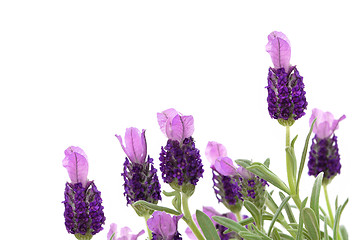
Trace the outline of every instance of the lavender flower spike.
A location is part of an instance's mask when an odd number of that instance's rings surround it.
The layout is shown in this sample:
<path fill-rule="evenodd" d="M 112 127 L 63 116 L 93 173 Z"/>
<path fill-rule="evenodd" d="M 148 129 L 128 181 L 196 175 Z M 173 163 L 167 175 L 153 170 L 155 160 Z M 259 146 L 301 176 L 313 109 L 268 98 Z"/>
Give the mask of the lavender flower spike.
<path fill-rule="evenodd" d="M 338 123 L 347 117 L 344 115 L 338 119 L 334 119 L 334 116 L 329 112 L 324 112 L 318 109 L 313 109 L 312 114 L 310 120 L 310 126 L 315 118 L 317 119 L 313 128 L 313 132 L 315 133 L 315 137 L 312 139 L 312 143 L 309 155 L 309 159 L 308 166 L 309 169 L 308 174 L 316 177 L 320 172 L 324 172 L 323 184 L 327 184 L 338 174 L 340 174 L 340 170 L 341 168 L 339 151 L 337 141 L 337 136 L 334 135 L 334 131 L 338 128 Z"/>
<path fill-rule="evenodd" d="M 213 141 L 209 141 L 207 145 L 205 153 L 206 153 L 206 158 L 211 162 L 211 166 L 213 177 L 213 188 L 215 192 L 217 200 L 222 203 L 230 210 L 238 215 L 242 207 L 243 195 L 242 195 L 238 177 L 237 176 L 237 169 L 233 165 L 233 163 L 231 159 L 227 157 L 227 152 L 226 148 L 221 144 Z"/>
<path fill-rule="evenodd" d="M 182 239 L 180 234 L 177 229 L 177 225 L 180 218 L 181 219 L 183 215 L 170 217 L 170 215 L 164 212 L 157 211 L 152 214 L 152 218 L 148 219 L 147 224 L 150 230 L 152 231 L 153 235 L 153 240 L 178 240 Z"/>
<path fill-rule="evenodd" d="M 158 123 L 162 132 L 169 138 L 165 147 L 162 147 L 159 160 L 161 161 L 160 168 L 164 182 L 168 183 L 176 190 L 184 192 L 189 196 L 193 194 L 195 186 L 200 178 L 202 177 L 203 167 L 199 151 L 195 146 L 192 136 L 194 129 L 194 121 L 192 116 L 185 116 L 179 113 L 174 109 L 169 109 L 157 114 Z"/>
<path fill-rule="evenodd" d="M 161 198 L 161 187 L 157 175 L 157 171 L 153 164 L 153 159 L 147 156 L 147 145 L 145 135 L 145 130 L 140 131 L 136 128 L 131 127 L 126 129 L 125 138 L 125 142 L 126 146 L 124 146 L 121 136 L 116 135 L 123 149 L 127 156 L 124 165 L 124 172 L 121 174 L 124 178 L 124 194 L 127 200 L 127 204 L 131 204 L 139 200 L 144 200 L 151 203 L 157 203 Z M 148 214 L 146 213 L 136 212 L 141 216 Z"/>
<path fill-rule="evenodd" d="M 117 224 L 113 223 L 110 225 L 110 229 L 107 235 L 107 240 L 137 240 L 139 236 L 140 236 L 146 232 L 143 230 L 142 230 L 137 234 L 130 234 L 131 230 L 129 227 L 125 227 L 121 228 L 120 232 L 120 236 L 117 236 Z M 114 233 L 114 237 L 113 235 Z"/>
<path fill-rule="evenodd" d="M 105 220 L 102 203 L 101 195 L 93 181 L 87 181 L 88 165 L 87 157 L 83 150 L 78 147 L 72 147 L 66 148 L 65 153 L 66 157 L 63 161 L 63 166 L 67 169 L 72 183 L 67 182 L 64 195 L 65 197 L 65 201 L 63 201 L 65 208 L 64 216 L 65 218 L 65 225 L 68 232 L 75 235 L 77 239 L 86 240 L 93 238 L 91 237 L 103 229 L 102 225 L 104 224 Z"/>
<path fill-rule="evenodd" d="M 268 86 L 266 87 L 268 91 L 268 96 L 267 100 L 268 104 L 268 110 L 271 118 L 276 119 L 284 126 L 290 126 L 298 119 L 305 115 L 305 110 L 307 107 L 307 103 L 304 88 L 303 78 L 299 73 L 296 66 L 290 66 L 290 60 L 291 52 L 290 43 L 287 37 L 283 33 L 274 31 L 268 37 L 268 43 L 266 46 L 266 50 L 271 56 L 274 68 L 269 68 L 268 79 Z"/>

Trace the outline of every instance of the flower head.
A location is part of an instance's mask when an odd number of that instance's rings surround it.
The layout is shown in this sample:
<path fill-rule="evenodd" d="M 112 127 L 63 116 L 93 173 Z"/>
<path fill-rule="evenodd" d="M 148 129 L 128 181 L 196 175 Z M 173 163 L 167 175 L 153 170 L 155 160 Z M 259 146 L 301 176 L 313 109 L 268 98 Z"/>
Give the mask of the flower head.
<path fill-rule="evenodd" d="M 136 128 L 131 127 L 126 129 L 125 138 L 125 146 L 124 146 L 121 135 L 116 135 L 122 147 L 122 148 L 128 157 L 130 161 L 134 163 L 138 163 L 142 164 L 145 161 L 147 153 L 147 147 L 145 135 L 145 130 L 142 130 L 141 134 L 140 135 L 140 131 Z"/>
<path fill-rule="evenodd" d="M 332 113 L 328 112 L 324 112 L 319 109 L 315 108 L 312 110 L 312 114 L 309 121 L 310 125 L 310 127 L 316 117 L 316 121 L 313 128 L 313 132 L 317 135 L 318 138 L 323 139 L 330 137 L 338 127 L 339 122 L 346 118 L 345 114 L 338 119 L 334 119 L 334 117 Z"/>
<path fill-rule="evenodd" d="M 152 214 L 152 217 L 148 219 L 147 224 L 149 228 L 153 233 L 153 239 L 162 240 L 175 240 L 182 239 L 179 234 L 177 229 L 177 225 L 180 218 L 181 219 L 183 215 L 170 217 L 170 215 L 164 212 L 156 211 Z"/>
<path fill-rule="evenodd" d="M 250 172 L 246 169 L 242 167 L 239 167 L 237 171 L 239 174 L 239 187 L 240 187 L 243 200 L 248 200 L 254 204 L 257 208 L 261 209 L 264 205 L 266 198 L 266 193 L 265 188 L 269 185 L 266 180 L 263 179 L 258 176 L 257 176 Z"/>
<path fill-rule="evenodd" d="M 193 132 L 193 116 L 184 116 L 173 109 L 169 109 L 157 114 L 159 126 L 165 135 L 169 138 L 165 147 L 162 146 L 159 160 L 161 161 L 160 168 L 164 182 L 168 183 L 176 190 L 185 192 L 189 196 L 193 194 L 195 185 L 202 176 L 203 171 L 203 167 L 199 151 L 195 146 L 194 140 L 191 136 Z"/>
<path fill-rule="evenodd" d="M 144 200 L 153 203 L 157 203 L 161 198 L 161 187 L 157 175 L 157 170 L 153 164 L 153 159 L 147 156 L 147 145 L 145 135 L 145 130 L 142 130 L 141 134 L 137 128 L 132 127 L 126 129 L 125 140 L 126 147 L 124 147 L 121 136 L 116 135 L 127 157 L 124 163 L 124 172 L 121 174 L 124 178 L 124 194 L 127 200 L 127 204 L 131 204 L 139 200 Z"/>
<path fill-rule="evenodd" d="M 87 181 L 88 167 L 88 163 L 87 158 L 83 150 L 77 147 L 71 147 L 67 148 L 65 152 L 66 157 L 63 161 L 63 166 L 67 169 L 72 182 L 70 183 L 66 183 L 65 191 L 64 195 L 65 199 L 62 203 L 64 203 L 65 209 L 64 215 L 65 219 L 65 225 L 68 233 L 74 234 L 80 239 L 89 239 L 104 228 L 102 226 L 106 219 L 104 215 L 103 210 L 101 195 L 93 181 Z"/>
<path fill-rule="evenodd" d="M 267 52 L 270 54 L 273 62 L 274 68 L 269 68 L 268 79 L 268 86 L 266 87 L 268 91 L 268 110 L 271 118 L 278 119 L 281 124 L 291 126 L 294 122 L 294 121 L 305 115 L 305 110 L 307 105 L 304 88 L 303 78 L 299 73 L 296 66 L 290 66 L 290 60 L 291 52 L 290 43 L 286 36 L 283 33 L 274 31 L 268 37 L 268 43 L 266 47 Z"/>
<path fill-rule="evenodd" d="M 172 108 L 171 108 L 159 113 L 157 113 L 157 117 L 159 125 L 161 130 L 165 135 L 168 138 L 172 140 L 176 140 L 181 142 L 186 138 L 187 138 L 191 137 L 194 131 L 194 120 L 192 116 L 191 115 L 187 116 L 183 116 L 183 115 Z"/>
<path fill-rule="evenodd" d="M 337 174 L 340 174 L 341 165 L 340 162 L 340 158 L 337 140 L 337 136 L 334 135 L 334 131 L 338 128 L 338 123 L 347 117 L 344 115 L 338 119 L 334 119 L 333 115 L 329 112 L 324 112 L 318 109 L 313 109 L 311 118 L 310 119 L 310 126 L 316 117 L 316 121 L 313 130 L 315 136 L 312 140 L 312 144 L 310 149 L 308 167 L 309 169 L 308 174 L 316 177 L 320 172 L 324 172 L 323 181 L 324 184 L 328 184 Z"/>
<path fill-rule="evenodd" d="M 129 227 L 125 227 L 121 228 L 120 232 L 120 236 L 117 236 L 117 224 L 113 223 L 110 225 L 110 229 L 107 235 L 107 240 L 137 240 L 137 238 L 143 234 L 146 231 L 142 230 L 137 234 L 131 234 L 131 230 Z M 112 238 L 111 238 L 112 236 L 114 237 Z M 112 235 L 114 234 L 114 236 Z"/>

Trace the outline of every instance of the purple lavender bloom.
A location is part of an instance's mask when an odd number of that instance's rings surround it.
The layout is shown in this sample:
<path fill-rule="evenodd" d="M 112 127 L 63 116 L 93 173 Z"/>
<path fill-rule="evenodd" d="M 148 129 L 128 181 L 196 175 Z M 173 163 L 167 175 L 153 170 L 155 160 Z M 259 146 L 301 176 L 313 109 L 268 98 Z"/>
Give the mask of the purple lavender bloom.
<path fill-rule="evenodd" d="M 159 160 L 161 161 L 160 165 L 160 169 L 162 173 L 162 177 L 165 183 L 169 183 L 176 190 L 181 190 L 188 185 L 195 186 L 204 171 L 199 151 L 195 146 L 194 140 L 192 136 L 194 128 L 192 116 L 184 116 L 173 109 L 169 109 L 157 114 L 158 122 L 161 129 L 165 135 L 169 138 L 165 147 L 162 146 Z"/>
<path fill-rule="evenodd" d="M 66 157 L 63 161 L 63 165 L 67 170 L 72 181 L 71 183 L 66 182 L 65 194 L 64 192 L 65 199 L 64 203 L 65 209 L 64 215 L 65 219 L 65 225 L 68 233 L 75 234 L 78 239 L 89 239 L 94 235 L 103 229 L 102 225 L 104 224 L 105 220 L 102 203 L 101 195 L 93 181 L 87 181 L 88 165 L 87 157 L 82 149 L 73 146 L 66 149 L 65 152 Z"/>
<path fill-rule="evenodd" d="M 142 230 L 137 234 L 131 234 L 131 230 L 129 227 L 125 227 L 121 228 L 120 232 L 120 236 L 116 236 L 118 235 L 117 230 L 117 224 L 113 223 L 110 225 L 110 229 L 107 235 L 107 240 L 137 240 L 138 237 L 145 233 L 145 232 L 146 231 Z M 112 238 L 111 238 L 112 236 L 114 237 Z M 112 235 L 114 234 L 114 236 Z"/>
<path fill-rule="evenodd" d="M 268 37 L 269 42 L 266 47 L 267 52 L 270 54 L 273 62 L 274 68 L 269 68 L 268 79 L 268 86 L 266 87 L 268 91 L 268 96 L 267 100 L 268 104 L 268 110 L 271 118 L 279 120 L 282 124 L 287 124 L 292 125 L 294 120 L 296 120 L 305 115 L 305 110 L 307 107 L 307 103 L 304 88 L 303 78 L 299 73 L 296 66 L 290 66 L 290 60 L 291 52 L 290 43 L 286 36 L 283 33 L 274 31 Z M 286 120 L 291 120 L 291 123 L 287 123 Z"/>
<path fill-rule="evenodd" d="M 148 227 L 152 232 L 153 240 L 178 240 L 182 239 L 180 234 L 177 229 L 177 225 L 179 220 L 181 219 L 183 215 L 170 217 L 170 215 L 164 212 L 156 211 L 152 214 L 152 217 L 148 219 L 147 223 Z"/>
<path fill-rule="evenodd" d="M 212 207 L 207 207 L 203 206 L 203 212 L 210 218 L 213 224 L 217 230 L 219 236 L 221 240 L 225 240 L 234 239 L 238 236 L 235 232 L 231 232 L 226 234 L 223 233 L 228 229 L 224 226 L 219 224 L 212 219 L 213 216 L 220 216 L 228 218 L 234 221 L 237 221 L 236 215 L 231 212 L 222 214 L 218 212 Z M 189 238 L 189 239 L 194 240 L 198 239 L 196 237 L 190 228 L 186 228 L 185 232 Z M 197 219 L 195 214 L 193 214 L 193 219 L 200 231 L 202 232 L 202 231 L 197 221 Z"/>
<path fill-rule="evenodd" d="M 239 176 L 239 186 L 241 190 L 243 200 L 248 200 L 254 204 L 257 207 L 261 209 L 264 205 L 266 197 L 266 193 L 265 188 L 269 185 L 266 180 L 263 179 L 258 176 L 257 176 L 250 172 L 246 169 L 242 167 L 239 167 L 237 171 Z"/>
<path fill-rule="evenodd" d="M 157 171 L 153 164 L 153 159 L 148 156 L 146 158 L 147 151 L 147 147 L 145 135 L 145 130 L 142 130 L 141 135 L 138 129 L 133 127 L 126 129 L 125 142 L 126 146 L 124 146 L 121 136 L 116 136 L 121 144 L 122 147 L 127 156 L 124 165 L 124 172 L 121 174 L 124 178 L 124 194 L 127 200 L 127 204 L 131 204 L 139 200 L 144 200 L 151 203 L 157 203 L 161 198 L 161 187 L 157 175 Z"/>
<path fill-rule="evenodd" d="M 316 121 L 313 130 L 315 136 L 312 140 L 311 150 L 310 148 L 308 167 L 309 169 L 308 174 L 316 177 L 320 172 L 324 172 L 323 184 L 327 184 L 338 174 L 340 174 L 340 170 L 341 168 L 339 151 L 337 141 L 337 136 L 334 135 L 334 131 L 338 128 L 338 123 L 347 117 L 344 115 L 338 119 L 334 119 L 334 116 L 329 112 L 324 112 L 318 109 L 313 109 L 312 114 L 310 120 L 310 127 L 316 117 Z"/>
<path fill-rule="evenodd" d="M 213 141 L 209 141 L 207 145 L 205 153 L 206 153 L 206 158 L 210 161 L 213 177 L 213 181 L 214 185 L 213 188 L 217 198 L 219 202 L 221 202 L 230 210 L 235 213 L 239 213 L 242 207 L 243 196 L 241 192 L 240 182 L 237 176 L 237 170 L 233 163 L 231 159 L 227 157 L 227 151 L 224 145 Z"/>

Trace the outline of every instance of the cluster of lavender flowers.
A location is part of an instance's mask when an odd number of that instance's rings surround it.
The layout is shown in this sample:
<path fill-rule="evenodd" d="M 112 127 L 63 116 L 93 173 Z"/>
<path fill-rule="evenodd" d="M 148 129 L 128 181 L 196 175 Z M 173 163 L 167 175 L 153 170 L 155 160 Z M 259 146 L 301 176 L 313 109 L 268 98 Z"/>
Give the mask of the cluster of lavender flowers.
<path fill-rule="evenodd" d="M 347 240 L 346 236 L 347 232 L 343 227 L 339 228 L 340 215 L 347 202 L 338 208 L 334 217 L 327 195 L 326 187 L 341 170 L 340 158 L 335 131 L 345 115 L 336 120 L 331 113 L 314 108 L 309 123 L 311 129 L 306 141 L 308 142 L 311 132 L 315 133 L 311 144 L 308 163 L 308 174 L 316 178 L 311 200 L 311 208 L 306 207 L 307 198 L 302 202 L 299 193 L 299 183 L 305 160 L 303 153 L 298 174 L 294 145 L 296 138 L 290 143 L 290 128 L 294 122 L 304 116 L 307 108 L 303 79 L 296 67 L 290 65 L 291 49 L 289 39 L 282 32 L 272 32 L 268 37 L 266 51 L 270 54 L 274 67 L 270 67 L 268 73 L 267 98 L 269 115 L 286 128 L 286 159 L 289 187 L 269 169 L 269 160 L 263 164 L 249 160 L 233 160 L 228 156 L 226 146 L 214 141 L 208 141 L 205 151 L 205 156 L 212 171 L 213 191 L 218 201 L 226 207 L 228 212 L 222 214 L 211 207 L 205 206 L 192 215 L 189 210 L 188 202 L 204 172 L 200 151 L 196 147 L 195 141 L 192 136 L 194 132 L 194 118 L 190 115 L 184 115 L 172 108 L 157 113 L 157 120 L 160 129 L 167 138 L 166 145 L 161 147 L 159 162 L 162 181 L 172 187 L 172 192 L 162 192 L 157 170 L 154 165 L 155 160 L 148 155 L 145 130 L 141 131 L 134 127 L 127 128 L 123 139 L 120 135 L 116 135 L 126 156 L 123 164 L 124 194 L 127 204 L 133 207 L 138 216 L 145 218 L 148 239 L 159 240 L 174 240 L 185 239 L 178 229 L 178 223 L 184 221 L 188 226 L 185 233 L 189 239 L 240 239 L 323 239 L 328 239 L 327 224 L 333 231 L 333 239 Z M 65 184 L 64 207 L 65 226 L 69 234 L 74 234 L 77 239 L 88 240 L 102 230 L 106 219 L 103 210 L 101 195 L 93 181 L 88 181 L 88 163 L 87 156 L 81 148 L 72 146 L 65 150 L 63 165 L 67 170 L 71 181 Z M 135 240 L 145 233 L 144 229 L 136 234 L 131 233 L 130 227 L 122 227 L 119 234 L 116 223 L 112 223 L 107 236 L 107 240 Z M 329 215 L 320 216 L 319 209 L 318 197 L 321 185 L 324 185 Z M 279 189 L 282 202 L 279 207 L 266 188 L 272 185 Z M 162 199 L 162 194 L 168 197 L 174 197 L 172 202 L 174 209 L 157 205 Z M 290 199 L 294 201 L 296 208 L 300 210 L 298 225 L 288 203 Z M 325 222 L 325 232 L 320 232 L 319 217 Z M 276 220 L 285 228 L 285 232 L 274 226 Z M 264 221 L 270 221 L 269 230 L 264 230 Z M 289 222 L 280 214 L 284 208 L 287 214 Z M 251 217 L 242 214 L 243 209 L 249 212 Z"/>

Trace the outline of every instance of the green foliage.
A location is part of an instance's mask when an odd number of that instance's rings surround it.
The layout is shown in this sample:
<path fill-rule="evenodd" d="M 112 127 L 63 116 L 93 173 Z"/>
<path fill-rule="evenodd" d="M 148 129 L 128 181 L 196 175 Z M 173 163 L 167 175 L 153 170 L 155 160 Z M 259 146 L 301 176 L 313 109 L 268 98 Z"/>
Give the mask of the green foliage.
<path fill-rule="evenodd" d="M 198 223 L 204 235 L 207 240 L 220 240 L 219 235 L 218 235 L 215 227 L 210 219 L 206 214 L 199 210 L 196 210 L 196 215 Z"/>

